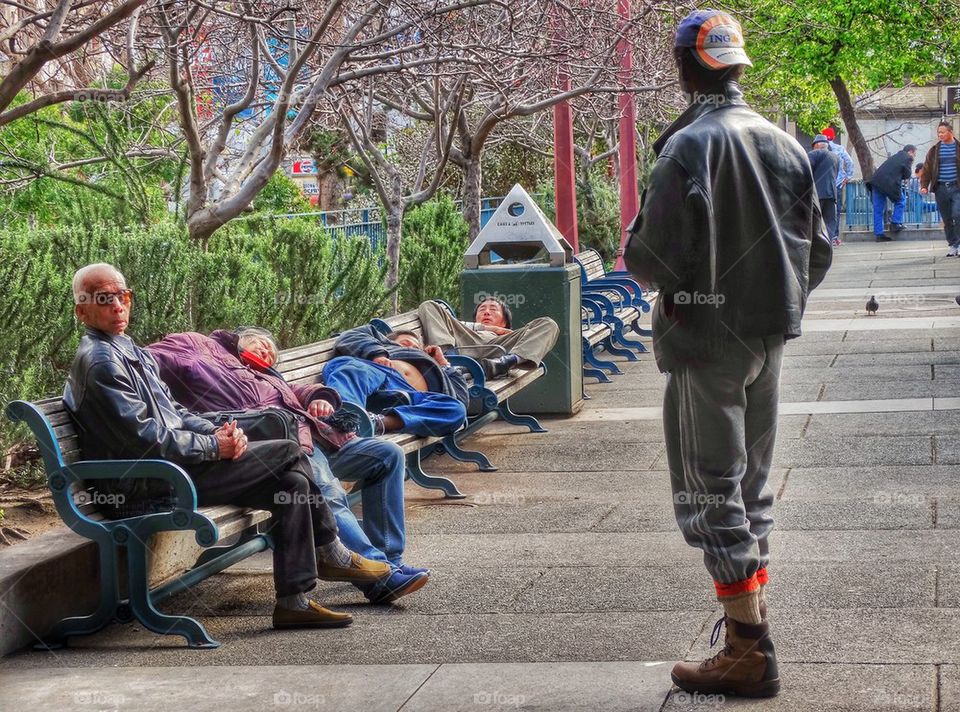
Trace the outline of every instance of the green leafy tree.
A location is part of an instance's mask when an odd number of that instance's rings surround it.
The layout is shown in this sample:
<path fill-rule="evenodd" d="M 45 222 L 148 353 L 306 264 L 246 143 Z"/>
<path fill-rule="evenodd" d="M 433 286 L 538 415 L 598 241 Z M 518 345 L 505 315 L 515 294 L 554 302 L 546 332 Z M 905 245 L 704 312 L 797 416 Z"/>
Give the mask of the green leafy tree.
<path fill-rule="evenodd" d="M 403 223 L 404 238 L 400 247 L 400 282 L 399 303 L 401 309 L 414 309 L 422 302 L 429 299 L 442 299 L 452 304 L 459 303 L 460 274 L 463 269 L 463 256 L 467 249 L 469 228 L 458 208 L 449 196 L 444 196 L 412 209 L 405 215 Z"/>
<path fill-rule="evenodd" d="M 795 116 L 806 131 L 814 132 L 836 114 L 833 110 L 837 106 L 865 175 L 873 173 L 873 159 L 856 117 L 853 97 L 888 85 L 902 85 L 909 81 L 923 84 L 938 75 L 956 76 L 960 71 L 960 4 L 933 0 L 732 0 L 728 5 L 742 22 L 754 68 L 747 72 L 745 85 L 751 92 Z"/>

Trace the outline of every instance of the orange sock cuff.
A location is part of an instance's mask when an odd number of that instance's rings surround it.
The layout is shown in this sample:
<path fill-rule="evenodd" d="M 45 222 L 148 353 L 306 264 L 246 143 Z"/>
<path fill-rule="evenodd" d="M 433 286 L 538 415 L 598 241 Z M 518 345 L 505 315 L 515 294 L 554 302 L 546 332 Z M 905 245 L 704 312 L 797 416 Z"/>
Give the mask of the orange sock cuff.
<path fill-rule="evenodd" d="M 756 573 L 756 578 L 759 585 L 763 586 L 767 585 L 769 578 L 768 580 L 767 566 L 759 569 Z"/>
<path fill-rule="evenodd" d="M 732 583 L 726 584 L 715 581 L 715 587 L 718 598 L 736 596 L 755 591 L 759 589 L 761 585 L 758 580 L 757 573 L 746 579 Z"/>

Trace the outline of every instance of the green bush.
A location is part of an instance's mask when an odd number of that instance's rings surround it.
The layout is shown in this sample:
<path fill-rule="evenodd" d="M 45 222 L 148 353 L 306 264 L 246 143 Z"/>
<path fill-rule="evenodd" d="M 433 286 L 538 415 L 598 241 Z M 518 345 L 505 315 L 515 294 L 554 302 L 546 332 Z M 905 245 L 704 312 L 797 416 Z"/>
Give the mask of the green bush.
<path fill-rule="evenodd" d="M 190 330 L 204 332 L 246 324 L 261 325 L 274 331 L 281 349 L 322 339 L 331 334 L 362 323 L 382 312 L 390 296 L 385 288 L 384 259 L 365 239 L 334 238 L 319 226 L 306 221 L 262 220 L 249 224 L 230 224 L 213 236 L 206 251 L 190 241 L 182 228 L 171 223 L 128 231 L 111 226 L 0 232 L 0 277 L 7 288 L 0 291 L 0 327 L 8 336 L 8 345 L 0 354 L 0 405 L 15 399 L 33 400 L 60 393 L 82 331 L 74 316 L 71 288 L 72 275 L 79 266 L 102 260 L 115 265 L 125 276 L 135 296 L 129 334 L 143 345 L 172 332 Z M 15 430 L 5 417 L 0 420 L 0 451 L 5 451 L 26 432 Z"/>
<path fill-rule="evenodd" d="M 400 255 L 399 301 L 401 310 L 415 309 L 421 302 L 430 299 L 443 299 L 454 305 L 459 303 L 460 275 L 463 268 L 463 257 L 468 245 L 468 227 L 460 212 L 450 197 L 444 196 L 410 210 L 404 218 Z"/>
<path fill-rule="evenodd" d="M 591 174 L 586 184 L 581 181 L 577 182 L 577 213 L 579 250 L 596 249 L 607 263 L 612 263 L 615 251 L 619 248 L 621 234 L 619 193 L 616 184 L 595 172 Z M 557 221 L 554 205 L 554 186 L 552 182 L 543 182 L 537 191 L 544 194 L 544 211 L 552 222 Z"/>

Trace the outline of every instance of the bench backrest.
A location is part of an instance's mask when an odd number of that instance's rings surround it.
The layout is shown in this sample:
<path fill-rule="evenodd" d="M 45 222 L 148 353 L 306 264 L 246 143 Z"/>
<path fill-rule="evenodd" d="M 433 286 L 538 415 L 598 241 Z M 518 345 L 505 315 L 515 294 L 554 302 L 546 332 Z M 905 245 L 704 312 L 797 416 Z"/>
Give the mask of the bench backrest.
<path fill-rule="evenodd" d="M 581 278 L 585 282 L 604 277 L 606 273 L 602 257 L 596 250 L 589 249 L 578 253 L 575 257 L 581 268 Z"/>

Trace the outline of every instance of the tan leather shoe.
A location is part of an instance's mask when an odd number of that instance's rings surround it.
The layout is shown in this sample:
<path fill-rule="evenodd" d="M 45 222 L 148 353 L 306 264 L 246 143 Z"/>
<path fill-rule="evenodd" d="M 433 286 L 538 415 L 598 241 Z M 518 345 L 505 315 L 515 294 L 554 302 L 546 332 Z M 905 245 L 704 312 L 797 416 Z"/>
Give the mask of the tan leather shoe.
<path fill-rule="evenodd" d="M 362 582 L 375 582 L 387 577 L 392 573 L 392 567 L 386 563 L 367 559 L 354 552 L 351 552 L 351 562 L 348 567 L 340 567 L 318 564 L 317 578 L 329 581 Z"/>
<path fill-rule="evenodd" d="M 725 645 L 721 651 L 712 657 L 701 662 L 680 662 L 675 665 L 671 674 L 674 684 L 689 693 L 714 694 L 747 697 L 771 697 L 779 694 L 780 682 L 774 648 L 769 635 L 769 625 L 765 622 L 755 625 L 745 624 L 725 616 L 715 627 L 711 642 L 715 642 L 721 623 L 726 622 Z"/>
<path fill-rule="evenodd" d="M 275 605 L 272 620 L 274 629 L 311 628 L 336 628 L 348 626 L 354 621 L 351 614 L 333 611 L 321 606 L 312 600 L 308 600 L 309 609 L 301 610 L 293 610 Z"/>

